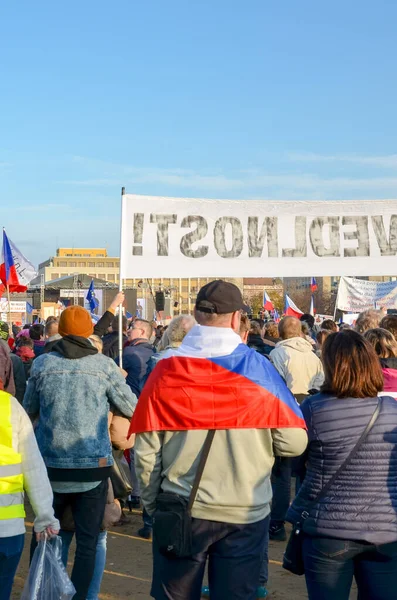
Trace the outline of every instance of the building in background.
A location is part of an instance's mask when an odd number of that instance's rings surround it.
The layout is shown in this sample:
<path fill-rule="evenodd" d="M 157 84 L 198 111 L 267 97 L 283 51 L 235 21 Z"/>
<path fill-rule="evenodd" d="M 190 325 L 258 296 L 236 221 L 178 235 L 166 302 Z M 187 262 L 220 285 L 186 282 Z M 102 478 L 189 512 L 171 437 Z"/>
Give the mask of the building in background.
<path fill-rule="evenodd" d="M 110 286 L 119 286 L 119 277 L 120 261 L 119 257 L 109 257 L 106 248 L 59 248 L 54 256 L 39 264 L 38 271 L 38 276 L 30 285 L 38 287 L 43 284 L 48 289 L 57 287 L 58 281 L 65 277 L 71 277 L 77 275 L 100 279 L 107 282 Z M 152 320 L 155 309 L 155 304 L 154 300 L 156 292 L 163 291 L 165 296 L 165 312 L 167 316 L 171 316 L 183 313 L 192 313 L 195 303 L 199 287 L 217 278 L 159 278 L 141 279 L 137 278 L 124 280 L 122 288 L 137 290 L 137 299 L 143 311 L 143 316 Z M 243 291 L 243 278 L 225 278 L 234 283 Z M 55 286 L 50 285 L 55 282 Z"/>
<path fill-rule="evenodd" d="M 119 258 L 113 257 L 109 257 L 106 248 L 60 248 L 56 251 L 56 255 L 39 264 L 38 271 L 39 276 L 35 281 L 36 284 L 43 274 L 45 282 L 54 281 L 66 276 L 70 276 L 77 273 L 91 277 L 102 279 L 114 284 L 118 284 L 120 263 Z"/>

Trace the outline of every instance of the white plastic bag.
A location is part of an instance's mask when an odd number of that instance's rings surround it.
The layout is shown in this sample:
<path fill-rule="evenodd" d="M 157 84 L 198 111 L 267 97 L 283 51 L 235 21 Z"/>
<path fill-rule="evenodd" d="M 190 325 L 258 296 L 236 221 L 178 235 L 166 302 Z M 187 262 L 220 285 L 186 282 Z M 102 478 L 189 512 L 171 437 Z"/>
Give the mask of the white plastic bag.
<path fill-rule="evenodd" d="M 28 576 L 21 598 L 21 600 L 71 600 L 76 592 L 74 587 L 63 565 L 61 558 L 62 541 L 60 537 L 56 536 L 50 539 L 44 539 L 39 542 L 33 556 Z"/>

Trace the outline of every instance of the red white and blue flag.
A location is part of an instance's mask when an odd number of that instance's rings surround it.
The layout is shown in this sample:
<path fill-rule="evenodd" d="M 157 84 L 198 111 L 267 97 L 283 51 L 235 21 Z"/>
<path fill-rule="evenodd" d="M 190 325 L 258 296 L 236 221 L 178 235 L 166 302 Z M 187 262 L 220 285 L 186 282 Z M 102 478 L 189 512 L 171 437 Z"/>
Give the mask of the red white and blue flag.
<path fill-rule="evenodd" d="M 27 286 L 20 283 L 13 256 L 11 246 L 5 231 L 3 228 L 2 261 L 0 267 L 0 278 L 2 285 L 0 289 L 2 293 L 8 288 L 10 292 L 24 292 L 27 290 Z"/>
<path fill-rule="evenodd" d="M 29 262 L 8 237 L 4 229 L 3 230 L 2 256 L 0 266 L 0 297 L 9 286 L 9 292 L 25 292 L 31 280 L 38 276 L 33 264 Z"/>
<path fill-rule="evenodd" d="M 300 408 L 295 399 L 274 367 L 254 350 L 241 343 L 230 330 L 232 351 L 222 356 L 213 356 L 209 334 L 208 345 L 202 343 L 204 334 L 198 330 L 211 329 L 195 327 L 186 337 L 181 347 L 159 361 L 143 389 L 131 422 L 130 434 L 154 431 L 172 431 L 217 429 L 306 428 Z M 220 351 L 228 351 L 226 346 Z"/>
<path fill-rule="evenodd" d="M 312 293 L 318 290 L 318 288 L 316 280 L 314 277 L 312 277 L 310 286 L 311 290 Z"/>
<path fill-rule="evenodd" d="M 264 294 L 263 303 L 263 307 L 264 309 L 269 311 L 274 310 L 274 306 L 269 296 L 265 289 Z"/>
<path fill-rule="evenodd" d="M 304 313 L 297 307 L 290 297 L 286 294 L 285 298 L 285 302 L 284 315 L 287 316 L 293 316 L 299 319 Z"/>

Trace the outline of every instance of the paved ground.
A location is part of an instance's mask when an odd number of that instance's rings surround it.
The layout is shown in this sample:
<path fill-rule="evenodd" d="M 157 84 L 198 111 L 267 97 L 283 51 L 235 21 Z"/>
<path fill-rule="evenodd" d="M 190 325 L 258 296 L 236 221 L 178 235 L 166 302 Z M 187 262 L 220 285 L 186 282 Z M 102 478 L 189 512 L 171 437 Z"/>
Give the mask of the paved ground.
<path fill-rule="evenodd" d="M 100 597 L 103 600 L 129 599 L 138 600 L 150 600 L 151 556 L 151 543 L 136 536 L 136 531 L 141 525 L 141 516 L 136 512 L 132 515 L 126 514 L 132 520 L 129 524 L 115 528 L 108 532 L 108 549 L 107 564 Z M 269 588 L 271 600 L 307 600 L 304 578 L 294 576 L 282 569 L 281 562 L 284 544 L 271 542 L 269 551 L 270 563 L 270 575 Z M 24 553 L 17 575 L 12 600 L 19 599 L 28 567 L 28 553 L 31 534 L 27 534 Z"/>

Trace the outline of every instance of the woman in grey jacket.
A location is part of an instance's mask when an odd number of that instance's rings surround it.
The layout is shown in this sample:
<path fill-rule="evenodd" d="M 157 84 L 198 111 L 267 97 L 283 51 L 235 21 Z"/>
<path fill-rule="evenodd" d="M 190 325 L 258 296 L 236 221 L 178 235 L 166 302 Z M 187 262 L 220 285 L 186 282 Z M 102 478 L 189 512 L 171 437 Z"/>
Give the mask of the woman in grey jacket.
<path fill-rule="evenodd" d="M 325 342 L 323 350 L 325 380 L 321 393 L 306 399 L 301 406 L 308 427 L 309 441 L 306 478 L 286 517 L 292 524 L 302 519 L 302 513 L 306 512 L 303 527 L 305 536 L 303 544 L 305 571 L 309 600 L 348 600 L 354 576 L 358 586 L 360 600 L 392 600 L 396 598 L 397 580 L 397 401 L 390 397 L 377 398 L 383 387 L 383 378 L 379 361 L 372 346 L 358 333 L 349 330 L 331 334 Z M 378 419 L 352 460 L 340 473 L 326 494 L 313 505 L 313 501 L 349 455 L 372 417 L 379 401 L 381 405 Z"/>

